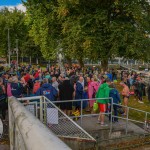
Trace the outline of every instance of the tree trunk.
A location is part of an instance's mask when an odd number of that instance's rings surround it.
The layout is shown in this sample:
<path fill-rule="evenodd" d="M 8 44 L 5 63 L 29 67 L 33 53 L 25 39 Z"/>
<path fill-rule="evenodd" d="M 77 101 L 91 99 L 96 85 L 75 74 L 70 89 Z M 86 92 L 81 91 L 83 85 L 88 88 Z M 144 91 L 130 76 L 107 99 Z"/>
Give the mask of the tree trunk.
<path fill-rule="evenodd" d="M 24 63 L 23 59 L 23 55 L 22 58 L 22 65 Z"/>
<path fill-rule="evenodd" d="M 83 68 L 84 67 L 84 63 L 82 58 L 79 58 L 78 61 L 80 67 Z"/>
<path fill-rule="evenodd" d="M 66 57 L 67 62 L 69 67 L 73 66 L 72 65 L 72 61 L 70 57 Z"/>
<path fill-rule="evenodd" d="M 101 71 L 104 72 L 108 70 L 108 60 L 102 60 L 101 63 Z"/>
<path fill-rule="evenodd" d="M 32 62 L 32 57 L 30 55 L 30 65 Z"/>
<path fill-rule="evenodd" d="M 36 58 L 36 63 L 38 66 L 39 63 L 38 58 Z"/>

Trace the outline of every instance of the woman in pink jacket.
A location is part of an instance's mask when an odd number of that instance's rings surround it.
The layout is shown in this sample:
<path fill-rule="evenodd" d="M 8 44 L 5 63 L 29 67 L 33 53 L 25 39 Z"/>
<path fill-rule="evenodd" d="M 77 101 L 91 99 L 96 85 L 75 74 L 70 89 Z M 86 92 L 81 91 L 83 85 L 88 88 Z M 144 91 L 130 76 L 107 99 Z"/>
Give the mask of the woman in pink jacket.
<path fill-rule="evenodd" d="M 93 90 L 92 82 L 90 78 L 91 77 L 87 77 L 88 89 L 88 98 L 91 99 L 93 98 L 94 88 Z M 89 100 L 89 108 L 92 108 L 94 103 L 94 100 Z"/>
<path fill-rule="evenodd" d="M 12 78 L 10 78 L 8 79 L 7 88 L 7 96 L 10 97 L 12 96 L 11 87 Z"/>

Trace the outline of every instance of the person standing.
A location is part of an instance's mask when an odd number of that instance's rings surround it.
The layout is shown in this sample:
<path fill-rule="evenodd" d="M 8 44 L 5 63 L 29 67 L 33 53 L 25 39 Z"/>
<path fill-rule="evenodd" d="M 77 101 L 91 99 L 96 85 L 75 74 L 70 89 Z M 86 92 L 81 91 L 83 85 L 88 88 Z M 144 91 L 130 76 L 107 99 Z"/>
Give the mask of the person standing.
<path fill-rule="evenodd" d="M 37 91 L 35 94 L 37 96 L 42 96 L 42 95 L 48 98 L 49 100 L 54 101 L 55 101 L 58 94 L 58 92 L 52 85 L 48 83 L 48 79 L 46 78 L 43 79 L 43 84 L 42 85 Z"/>
<path fill-rule="evenodd" d="M 5 87 L 3 83 L 3 78 L 0 78 L 0 109 L 2 113 L 2 118 L 4 122 L 6 115 L 6 110 L 8 109 L 8 105 L 6 101 L 7 96 L 6 98 L 6 92 Z"/>
<path fill-rule="evenodd" d="M 94 91 L 92 90 L 94 90 L 92 85 L 92 81 L 91 81 L 90 77 L 87 77 L 88 89 L 88 98 L 91 99 L 93 98 L 93 95 Z M 93 106 L 94 102 L 94 100 L 89 100 L 89 104 L 88 102 L 89 108 L 89 112 Z"/>
<path fill-rule="evenodd" d="M 60 101 L 69 100 L 73 100 L 73 96 L 74 90 L 73 86 L 70 84 L 70 80 L 67 78 L 66 77 L 62 84 L 61 83 L 58 87 L 59 91 L 59 95 Z M 71 114 L 72 106 L 72 102 L 63 102 L 65 103 L 60 103 L 60 107 L 66 114 L 70 116 Z"/>
<path fill-rule="evenodd" d="M 13 96 L 17 98 L 19 98 L 23 97 L 23 93 L 24 95 L 23 91 L 23 87 L 22 83 L 19 82 L 17 77 L 14 76 L 12 79 L 11 87 L 11 91 L 12 95 Z"/>
<path fill-rule="evenodd" d="M 113 106 L 114 113 L 114 117 L 112 119 L 113 122 L 118 122 L 118 117 L 117 119 L 118 114 L 117 107 L 118 109 L 118 105 L 115 105 L 121 103 L 121 101 L 119 93 L 117 89 L 116 89 L 114 84 L 110 85 L 110 90 L 109 97 L 112 97 L 113 99 L 113 105 L 112 103 L 110 100 L 110 112 L 112 107 L 111 106 L 112 104 Z M 109 121 L 111 121 L 111 115 L 109 115 Z"/>
<path fill-rule="evenodd" d="M 83 79 L 84 81 L 83 77 L 80 76 L 78 82 L 76 84 L 75 97 L 76 100 L 79 100 L 83 99 L 83 89 L 84 91 L 83 83 Z M 75 103 L 76 110 L 80 110 L 81 105 L 80 107 L 81 104 L 80 101 L 76 102 Z"/>
<path fill-rule="evenodd" d="M 125 84 L 127 83 L 121 82 L 120 85 L 123 86 L 123 89 L 121 93 L 123 97 L 124 106 L 126 106 L 124 112 L 124 114 L 122 115 L 126 116 L 127 114 L 127 109 L 128 103 L 130 92 L 129 91 L 129 87 Z"/>
<path fill-rule="evenodd" d="M 108 125 L 104 123 L 105 116 L 104 112 L 105 113 L 107 109 L 107 104 L 109 103 L 109 99 L 107 99 L 109 96 L 110 89 L 109 86 L 111 83 L 111 81 L 108 77 L 104 82 L 99 88 L 96 94 L 97 102 L 99 106 L 100 113 L 98 119 L 98 123 L 102 124 L 100 125 L 102 126 L 106 126 Z M 100 98 L 102 99 L 97 99 Z"/>
<path fill-rule="evenodd" d="M 58 83 L 56 79 L 56 77 L 52 77 L 52 85 L 58 92 Z"/>

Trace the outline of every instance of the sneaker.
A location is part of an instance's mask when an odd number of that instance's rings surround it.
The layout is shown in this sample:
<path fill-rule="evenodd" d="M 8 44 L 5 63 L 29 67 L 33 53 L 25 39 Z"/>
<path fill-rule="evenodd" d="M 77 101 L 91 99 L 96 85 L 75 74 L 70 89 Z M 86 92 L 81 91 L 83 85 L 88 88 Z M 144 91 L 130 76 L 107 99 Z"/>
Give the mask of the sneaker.
<path fill-rule="evenodd" d="M 143 102 L 139 100 L 138 102 L 140 103 L 144 103 Z"/>
<path fill-rule="evenodd" d="M 120 115 L 125 116 L 127 115 L 123 113 L 123 114 Z"/>
<path fill-rule="evenodd" d="M 103 126 L 107 127 L 108 125 L 104 123 L 101 123 L 101 126 Z"/>

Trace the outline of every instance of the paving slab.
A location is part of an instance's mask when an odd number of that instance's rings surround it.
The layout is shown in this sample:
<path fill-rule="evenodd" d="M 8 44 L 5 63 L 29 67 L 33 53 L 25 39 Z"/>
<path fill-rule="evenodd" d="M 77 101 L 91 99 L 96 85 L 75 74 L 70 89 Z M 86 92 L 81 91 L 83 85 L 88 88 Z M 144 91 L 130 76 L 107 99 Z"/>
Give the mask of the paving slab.
<path fill-rule="evenodd" d="M 99 124 L 97 124 L 97 121 L 98 117 L 96 116 L 92 117 L 94 116 L 90 117 L 83 117 L 82 121 L 82 125 L 83 129 L 84 129 L 89 132 L 95 130 L 110 130 L 110 123 L 108 117 L 105 117 L 105 123 L 109 126 L 102 126 Z M 142 128 L 130 121 L 129 121 L 127 125 L 128 131 L 131 132 L 131 131 L 135 133 L 136 134 L 144 134 L 149 133 Z M 124 130 L 125 132 L 126 126 L 126 121 L 127 120 L 119 119 L 119 121 L 115 123 L 112 123 L 113 131 L 115 131 Z M 79 125 L 81 125 L 81 119 L 80 118 L 79 120 L 75 122 Z"/>

